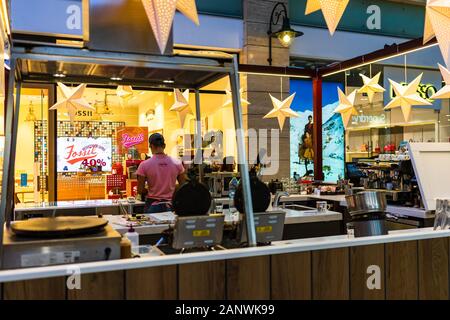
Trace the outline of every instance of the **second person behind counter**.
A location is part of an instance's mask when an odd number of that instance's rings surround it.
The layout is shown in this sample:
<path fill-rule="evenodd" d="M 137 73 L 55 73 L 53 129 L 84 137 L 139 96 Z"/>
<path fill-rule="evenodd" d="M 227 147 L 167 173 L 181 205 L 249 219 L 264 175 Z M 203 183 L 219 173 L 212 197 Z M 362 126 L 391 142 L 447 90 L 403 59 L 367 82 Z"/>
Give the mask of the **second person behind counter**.
<path fill-rule="evenodd" d="M 138 181 L 138 193 L 145 196 L 145 213 L 154 213 L 172 211 L 172 199 L 175 189 L 177 180 L 180 185 L 187 180 L 184 167 L 180 161 L 165 154 L 165 141 L 164 136 L 158 133 L 154 133 L 149 138 L 149 143 L 152 154 L 151 158 L 146 160 L 140 164 L 137 171 Z M 147 181 L 148 190 L 144 187 Z"/>

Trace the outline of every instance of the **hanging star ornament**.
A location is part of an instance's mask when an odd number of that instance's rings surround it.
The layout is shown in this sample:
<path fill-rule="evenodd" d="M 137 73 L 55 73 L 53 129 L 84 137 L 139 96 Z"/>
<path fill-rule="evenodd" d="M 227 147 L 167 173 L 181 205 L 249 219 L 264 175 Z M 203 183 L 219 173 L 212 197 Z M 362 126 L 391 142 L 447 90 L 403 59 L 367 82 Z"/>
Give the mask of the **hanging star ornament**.
<path fill-rule="evenodd" d="M 441 50 L 443 58 L 447 65 L 450 65 L 450 0 L 427 0 L 426 11 L 424 34 L 423 43 L 429 42 L 435 35 Z"/>
<path fill-rule="evenodd" d="M 286 98 L 285 100 L 281 101 L 269 94 L 271 98 L 273 106 L 273 110 L 272 110 L 262 118 L 266 119 L 273 118 L 277 118 L 279 124 L 280 130 L 283 130 L 284 124 L 286 118 L 295 117 L 299 116 L 297 112 L 293 111 L 290 107 L 295 97 L 295 93 Z"/>
<path fill-rule="evenodd" d="M 182 93 L 179 89 L 175 89 L 174 91 L 174 95 L 175 101 L 171 108 L 168 110 L 171 111 L 177 112 L 180 120 L 181 127 L 184 127 L 185 121 L 186 118 L 188 114 L 192 114 L 192 111 L 189 105 L 189 91 L 188 89 L 186 90 Z"/>
<path fill-rule="evenodd" d="M 441 71 L 442 76 L 446 85 L 437 92 L 430 98 L 432 99 L 450 99 L 450 71 L 446 68 L 443 66 L 439 64 L 439 67 Z"/>
<path fill-rule="evenodd" d="M 133 95 L 133 91 L 132 86 L 125 86 L 119 85 L 116 90 L 116 94 L 120 101 L 121 106 L 123 107 Z"/>
<path fill-rule="evenodd" d="M 199 25 L 198 15 L 195 0 L 141 0 L 148 18 L 161 53 L 165 52 L 172 28 L 175 12 L 177 9 L 197 25 Z"/>
<path fill-rule="evenodd" d="M 338 87 L 338 89 L 339 103 L 337 107 L 334 111 L 334 113 L 340 113 L 342 118 L 343 124 L 346 129 L 349 124 L 352 117 L 353 116 L 358 114 L 358 113 L 355 107 L 356 97 L 357 90 L 354 90 L 350 95 L 346 96 L 344 92 Z"/>
<path fill-rule="evenodd" d="M 225 102 L 222 106 L 222 108 L 224 108 L 232 105 L 232 94 L 231 89 L 227 89 L 226 92 L 226 97 L 227 97 Z M 239 91 L 239 96 L 241 101 L 241 105 L 250 105 L 251 103 L 243 97 L 244 92 L 244 88 L 241 88 Z"/>
<path fill-rule="evenodd" d="M 95 108 L 88 103 L 83 97 L 84 91 L 87 85 L 86 84 L 82 84 L 77 87 L 73 90 L 62 83 L 58 83 L 58 85 L 61 90 L 62 94 L 64 98 L 60 101 L 53 105 L 49 110 L 58 110 L 61 108 L 65 108 L 69 116 L 71 122 L 73 123 L 78 109 L 82 108 L 96 111 Z"/>
<path fill-rule="evenodd" d="M 374 76 L 376 77 L 370 78 L 362 74 L 360 74 L 363 80 L 364 84 L 358 91 L 358 93 L 366 93 L 368 97 L 370 103 L 373 103 L 373 99 L 376 93 L 380 93 L 385 92 L 385 90 L 380 84 L 379 86 L 379 81 L 381 74 L 381 72 Z"/>
<path fill-rule="evenodd" d="M 314 12 L 321 10 L 324 16 L 325 21 L 329 30 L 330 34 L 333 35 L 347 7 L 349 0 L 307 0 L 306 9 L 305 14 L 307 15 Z"/>
<path fill-rule="evenodd" d="M 176 9 L 178 10 L 184 15 L 198 26 L 199 26 L 199 19 L 197 10 L 195 0 L 177 0 Z"/>
<path fill-rule="evenodd" d="M 390 79 L 388 79 L 395 92 L 395 96 L 388 105 L 385 106 L 384 110 L 388 110 L 400 107 L 404 116 L 405 121 L 409 123 L 410 117 L 411 119 L 412 106 L 417 105 L 425 105 L 429 106 L 433 104 L 419 96 L 417 92 L 418 87 L 421 81 L 423 74 L 421 74 L 416 78 L 412 82 L 405 86 Z"/>

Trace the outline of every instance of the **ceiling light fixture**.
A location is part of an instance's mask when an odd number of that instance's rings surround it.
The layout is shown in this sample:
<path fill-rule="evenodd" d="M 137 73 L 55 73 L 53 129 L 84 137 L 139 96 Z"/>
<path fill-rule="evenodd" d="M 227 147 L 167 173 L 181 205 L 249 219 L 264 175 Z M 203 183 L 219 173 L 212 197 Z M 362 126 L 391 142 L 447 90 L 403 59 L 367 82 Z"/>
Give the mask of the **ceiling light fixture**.
<path fill-rule="evenodd" d="M 110 80 L 115 81 L 119 81 L 124 80 L 120 77 L 114 76 L 110 78 Z"/>
<path fill-rule="evenodd" d="M 171 79 L 170 79 L 163 80 L 163 83 L 168 84 L 174 84 L 175 82 L 175 81 Z"/>
<path fill-rule="evenodd" d="M 64 78 L 67 76 L 62 72 L 58 72 L 52 75 L 56 78 Z"/>

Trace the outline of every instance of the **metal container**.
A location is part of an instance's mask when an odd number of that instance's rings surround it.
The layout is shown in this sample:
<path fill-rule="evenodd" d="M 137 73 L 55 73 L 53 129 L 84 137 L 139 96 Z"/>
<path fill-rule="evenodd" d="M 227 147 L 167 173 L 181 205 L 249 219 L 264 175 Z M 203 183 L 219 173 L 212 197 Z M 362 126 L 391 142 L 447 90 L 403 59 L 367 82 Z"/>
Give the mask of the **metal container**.
<path fill-rule="evenodd" d="M 375 220 L 359 221 L 354 221 L 350 223 L 352 230 L 353 228 L 354 237 L 358 238 L 359 237 L 378 236 L 383 235 L 387 235 L 388 233 L 387 227 L 384 219 L 373 219 Z"/>
<path fill-rule="evenodd" d="M 370 213 L 375 212 L 383 212 L 386 210 L 387 204 L 386 196 L 384 192 L 374 191 L 364 191 L 350 196 L 346 196 L 347 207 L 349 212 L 352 216 Z"/>

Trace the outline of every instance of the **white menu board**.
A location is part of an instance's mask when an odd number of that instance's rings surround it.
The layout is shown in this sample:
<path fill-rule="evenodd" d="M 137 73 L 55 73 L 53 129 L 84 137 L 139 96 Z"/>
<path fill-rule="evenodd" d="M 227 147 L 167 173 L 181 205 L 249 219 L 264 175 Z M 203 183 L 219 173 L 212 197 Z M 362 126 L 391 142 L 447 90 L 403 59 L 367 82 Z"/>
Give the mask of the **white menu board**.
<path fill-rule="evenodd" d="M 112 142 L 111 138 L 98 138 L 76 137 L 59 137 L 57 140 L 57 172 L 71 172 L 84 171 L 83 167 L 96 166 L 102 166 L 102 171 L 111 171 L 112 161 Z"/>
<path fill-rule="evenodd" d="M 436 209 L 436 199 L 450 199 L 450 143 L 409 143 L 408 148 L 414 169 L 425 208 L 428 211 L 432 211 Z"/>

